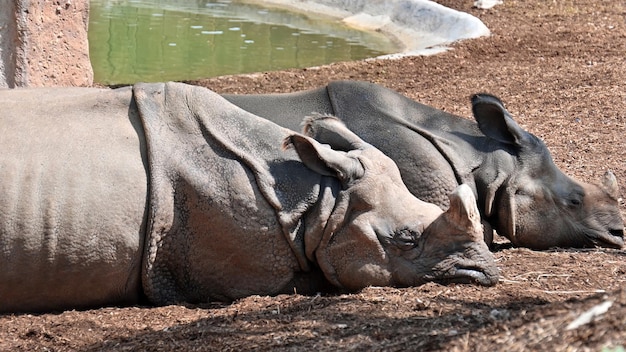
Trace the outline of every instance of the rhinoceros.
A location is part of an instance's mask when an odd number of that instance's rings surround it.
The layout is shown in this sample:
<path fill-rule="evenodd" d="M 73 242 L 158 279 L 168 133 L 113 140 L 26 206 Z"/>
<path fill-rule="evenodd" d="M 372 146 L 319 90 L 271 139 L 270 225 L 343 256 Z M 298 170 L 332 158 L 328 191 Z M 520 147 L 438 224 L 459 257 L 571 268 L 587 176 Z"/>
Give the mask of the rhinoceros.
<path fill-rule="evenodd" d="M 486 94 L 476 94 L 471 99 L 475 122 L 416 102 L 396 92 L 372 83 L 352 81 L 336 81 L 317 89 L 292 93 L 248 95 L 223 95 L 227 100 L 248 111 L 267 118 L 287 128 L 296 129 L 302 116 L 313 111 L 337 115 L 355 133 L 393 159 L 399 168 L 404 182 L 412 193 L 422 200 L 436 204 L 445 209 L 448 205 L 447 194 L 461 184 L 468 184 L 477 195 L 478 206 L 485 225 L 485 240 L 491 244 L 494 229 L 517 246 L 532 248 L 604 246 L 619 248 L 624 244 L 623 223 L 618 204 L 619 190 L 615 176 L 608 171 L 599 185 L 587 184 L 570 178 L 557 168 L 546 146 L 539 138 L 520 127 L 497 97 Z"/>
<path fill-rule="evenodd" d="M 369 285 L 410 286 L 430 281 L 463 282 L 492 285 L 498 281 L 498 271 L 491 253 L 482 240 L 480 217 L 472 191 L 465 184 L 451 192 L 448 211 L 414 197 L 405 186 L 393 161 L 351 132 L 336 118 L 323 115 L 306 119 L 306 136 L 239 109 L 208 89 L 176 83 L 154 83 L 112 90 L 91 88 L 0 90 L 0 312 L 43 311 L 130 304 L 145 301 L 158 305 L 182 302 L 229 301 L 252 294 L 309 293 L 333 289 L 356 290 Z"/>

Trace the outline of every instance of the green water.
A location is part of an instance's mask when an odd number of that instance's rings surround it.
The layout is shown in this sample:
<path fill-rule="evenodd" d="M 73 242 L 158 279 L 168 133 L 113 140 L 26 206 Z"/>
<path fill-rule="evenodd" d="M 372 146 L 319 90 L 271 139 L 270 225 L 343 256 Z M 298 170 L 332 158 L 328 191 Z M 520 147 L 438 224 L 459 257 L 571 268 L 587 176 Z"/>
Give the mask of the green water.
<path fill-rule="evenodd" d="M 377 33 L 362 32 L 347 28 L 336 22 L 273 9 L 267 9 L 234 0 L 209 1 L 199 0 L 91 0 L 89 31 L 90 54 L 96 82 L 104 84 L 126 84 L 141 81 L 147 82 L 196 79 L 231 74 L 256 72 L 315 66 L 334 62 L 357 60 L 391 53 L 396 49 L 388 39 Z"/>

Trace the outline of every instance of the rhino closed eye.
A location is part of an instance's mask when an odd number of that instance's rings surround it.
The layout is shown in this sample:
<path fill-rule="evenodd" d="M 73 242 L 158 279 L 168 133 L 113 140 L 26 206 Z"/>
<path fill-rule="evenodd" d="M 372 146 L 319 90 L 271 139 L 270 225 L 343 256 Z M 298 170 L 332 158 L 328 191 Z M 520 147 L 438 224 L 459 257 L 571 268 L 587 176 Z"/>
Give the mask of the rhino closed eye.
<path fill-rule="evenodd" d="M 403 250 L 409 250 L 417 247 L 417 242 L 418 234 L 414 231 L 407 229 L 403 229 L 396 232 L 393 237 L 393 243 L 399 248 Z"/>
<path fill-rule="evenodd" d="M 582 203 L 582 201 L 581 200 L 576 198 L 572 198 L 571 200 L 570 198 L 570 205 L 574 207 L 580 206 Z"/>
<path fill-rule="evenodd" d="M 515 195 L 518 196 L 530 196 L 530 192 L 528 192 L 525 190 L 521 188 L 519 188 L 515 190 Z"/>
<path fill-rule="evenodd" d="M 584 195 L 579 193 L 575 193 L 571 194 L 566 198 L 564 200 L 567 206 L 574 208 L 580 207 L 583 203 Z"/>

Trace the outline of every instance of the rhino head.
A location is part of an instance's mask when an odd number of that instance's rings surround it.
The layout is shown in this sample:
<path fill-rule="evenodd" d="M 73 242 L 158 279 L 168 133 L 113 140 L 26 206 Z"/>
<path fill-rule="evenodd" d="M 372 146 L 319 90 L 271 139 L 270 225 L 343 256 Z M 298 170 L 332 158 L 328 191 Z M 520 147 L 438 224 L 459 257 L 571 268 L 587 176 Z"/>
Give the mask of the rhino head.
<path fill-rule="evenodd" d="M 310 238 L 305 239 L 307 256 L 311 260 L 317 262 L 327 279 L 335 286 L 356 290 L 372 285 L 383 286 L 413 286 L 429 281 L 443 281 L 468 282 L 493 286 L 498 280 L 498 271 L 491 253 L 483 240 L 483 229 L 473 193 L 468 186 L 463 185 L 450 195 L 451 206 L 445 213 L 436 205 L 421 201 L 410 193 L 403 182 L 396 164 L 379 150 L 366 143 L 344 126 L 338 119 L 327 116 L 306 119 L 305 133 L 333 148 L 327 148 L 302 137 L 292 136 L 291 141 L 304 163 L 317 172 L 342 179 L 343 186 L 337 197 L 335 205 L 324 227 L 321 237 L 314 240 Z"/>
<path fill-rule="evenodd" d="M 514 245 L 536 249 L 546 249 L 552 247 L 575 247 L 598 246 L 620 248 L 624 245 L 624 224 L 618 206 L 619 188 L 615 177 L 610 171 L 606 172 L 601 183 L 596 185 L 579 182 L 567 176 L 555 165 L 545 144 L 537 137 L 521 128 L 512 118 L 499 99 L 491 95 L 482 94 L 472 97 L 473 112 L 480 129 L 492 142 L 488 148 L 493 151 L 492 163 L 499 165 L 477 170 L 477 188 L 483 188 L 485 216 L 500 234 L 508 238 Z M 487 172 L 488 169 L 501 171 L 496 174 Z M 501 157 L 503 153 L 510 154 L 509 158 Z"/>
<path fill-rule="evenodd" d="M 495 264 L 492 254 L 483 240 L 483 228 L 473 192 L 468 185 L 463 184 L 449 195 L 450 207 L 434 219 L 421 233 L 396 232 L 392 235 L 381 233 L 377 233 L 379 244 L 389 259 L 378 263 L 379 270 L 383 268 L 391 273 L 392 279 L 395 286 L 413 286 L 429 281 L 444 283 L 476 283 L 487 286 L 495 285 L 498 280 L 498 270 Z M 367 279 L 366 275 L 360 279 Z"/>

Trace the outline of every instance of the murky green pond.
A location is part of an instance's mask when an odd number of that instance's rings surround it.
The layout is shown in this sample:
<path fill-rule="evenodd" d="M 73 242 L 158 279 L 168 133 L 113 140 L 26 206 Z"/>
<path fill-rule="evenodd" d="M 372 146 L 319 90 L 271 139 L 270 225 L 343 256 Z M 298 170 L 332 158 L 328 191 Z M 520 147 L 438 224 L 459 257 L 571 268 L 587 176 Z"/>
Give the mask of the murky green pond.
<path fill-rule="evenodd" d="M 315 66 L 334 62 L 363 59 L 393 52 L 396 48 L 387 38 L 377 33 L 362 32 L 348 28 L 334 21 L 306 16 L 275 9 L 268 9 L 235 0 L 91 0 L 89 31 L 90 54 L 96 82 L 104 84 L 123 84 L 139 82 L 195 79 L 230 74 L 245 73 Z"/>

